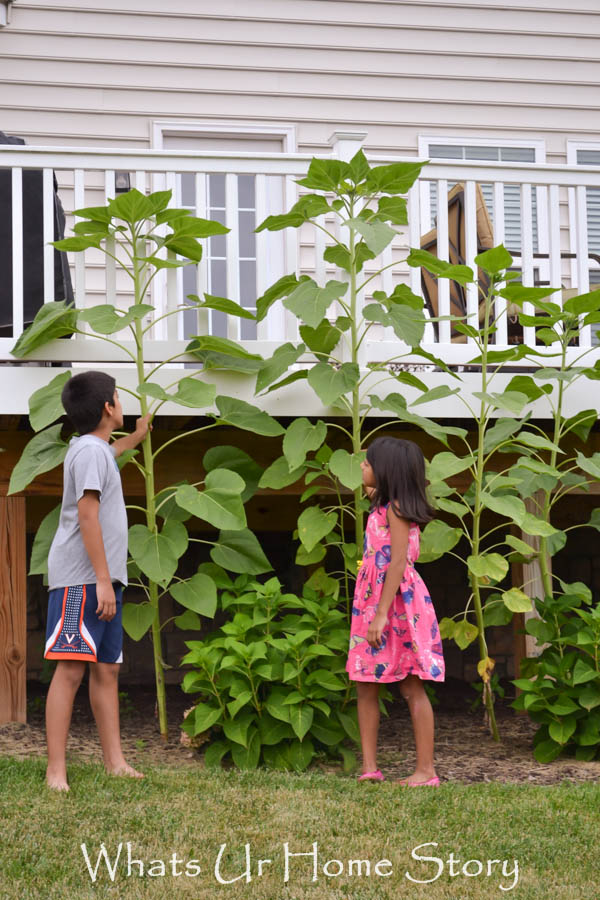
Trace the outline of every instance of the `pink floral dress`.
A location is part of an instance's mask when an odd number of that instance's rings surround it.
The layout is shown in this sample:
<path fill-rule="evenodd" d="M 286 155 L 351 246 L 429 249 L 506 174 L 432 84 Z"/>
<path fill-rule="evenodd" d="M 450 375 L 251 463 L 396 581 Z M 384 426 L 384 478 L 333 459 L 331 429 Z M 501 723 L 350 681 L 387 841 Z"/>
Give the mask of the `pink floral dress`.
<path fill-rule="evenodd" d="M 388 612 L 388 623 L 382 634 L 382 644 L 379 649 L 371 647 L 367 641 L 368 627 L 375 615 L 391 557 L 391 546 L 386 506 L 372 510 L 368 517 L 365 535 L 363 559 L 358 572 L 353 605 L 349 653 L 346 668 L 352 681 L 387 682 L 399 681 L 412 673 L 424 680 L 444 681 L 445 669 L 442 645 L 435 611 L 424 581 L 413 566 L 419 555 L 420 527 L 413 522 L 410 526 L 406 569 L 397 593 Z"/>

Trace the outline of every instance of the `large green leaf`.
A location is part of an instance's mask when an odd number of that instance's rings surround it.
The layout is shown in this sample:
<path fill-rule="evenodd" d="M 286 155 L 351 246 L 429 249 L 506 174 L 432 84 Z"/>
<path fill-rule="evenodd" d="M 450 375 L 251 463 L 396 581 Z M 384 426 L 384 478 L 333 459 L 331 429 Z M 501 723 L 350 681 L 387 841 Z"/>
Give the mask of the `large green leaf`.
<path fill-rule="evenodd" d="M 289 368 L 296 363 L 299 358 L 305 351 L 305 345 L 300 343 L 297 347 L 288 342 L 277 348 L 272 357 L 263 363 L 257 375 L 256 386 L 256 393 L 262 391 L 279 378 L 282 374 L 287 373 Z"/>
<path fill-rule="evenodd" d="M 305 703 L 300 703 L 290 707 L 290 723 L 297 736 L 301 741 L 310 729 L 314 715 L 314 711 L 313 707 Z"/>
<path fill-rule="evenodd" d="M 303 178 L 298 180 L 297 183 L 312 190 L 328 191 L 335 192 L 340 183 L 346 179 L 352 176 L 352 170 L 349 164 L 344 161 L 332 158 L 313 158 L 310 163 L 307 175 Z"/>
<path fill-rule="evenodd" d="M 433 483 L 446 479 L 463 471 L 471 466 L 472 460 L 468 457 L 459 457 L 452 453 L 447 451 L 443 451 L 435 455 L 428 464 L 427 469 L 428 480 Z"/>
<path fill-rule="evenodd" d="M 272 567 L 263 552 L 258 540 L 252 532 L 248 529 L 239 531 L 220 531 L 218 542 L 210 552 L 211 557 L 214 563 L 229 571 L 254 575 L 272 571 Z"/>
<path fill-rule="evenodd" d="M 485 581 L 485 583 L 501 581 L 508 572 L 509 565 L 505 558 L 499 554 L 494 553 L 467 556 L 467 565 L 470 572 L 476 577 Z"/>
<path fill-rule="evenodd" d="M 246 516 L 241 496 L 245 486 L 243 478 L 235 472 L 219 468 L 208 472 L 205 479 L 205 488 L 202 492 L 190 485 L 184 485 L 178 488 L 175 497 L 177 504 L 191 513 L 198 518 L 208 522 L 216 528 L 234 530 L 246 528 Z"/>
<path fill-rule="evenodd" d="M 400 419 L 420 427 L 428 434 L 436 438 L 447 447 L 448 445 L 448 436 L 455 435 L 461 437 L 465 437 L 467 433 L 465 429 L 436 422 L 408 411 L 406 407 L 406 400 L 401 394 L 393 393 L 382 399 L 374 395 L 369 395 L 369 401 L 374 408 L 391 411 Z"/>
<path fill-rule="evenodd" d="M 343 296 L 348 291 L 348 283 L 334 280 L 328 281 L 325 287 L 321 287 L 311 279 L 299 284 L 283 301 L 284 306 L 293 312 L 301 321 L 314 328 L 318 326 L 325 316 L 328 309 L 333 302 Z"/>
<path fill-rule="evenodd" d="M 439 277 L 445 277 L 464 285 L 472 282 L 474 277 L 472 269 L 465 265 L 453 265 L 440 259 L 427 251 L 412 248 L 407 259 L 408 266 L 417 267 L 422 267 Z"/>
<path fill-rule="evenodd" d="M 39 574 L 46 575 L 49 550 L 58 526 L 60 515 L 61 505 L 59 504 L 46 515 L 42 521 L 36 533 L 32 548 L 29 572 L 30 575 Z"/>
<path fill-rule="evenodd" d="M 532 610 L 532 602 L 531 598 L 518 588 L 512 588 L 502 593 L 502 599 L 506 607 L 513 612 L 518 613 L 528 612 Z"/>
<path fill-rule="evenodd" d="M 329 460 L 329 469 L 341 482 L 345 486 L 353 490 L 362 484 L 362 477 L 361 462 L 365 457 L 365 453 L 353 454 L 348 453 L 345 449 L 337 449 L 332 455 Z"/>
<path fill-rule="evenodd" d="M 101 304 L 78 312 L 77 320 L 88 323 L 94 331 L 100 334 L 112 334 L 121 330 L 147 315 L 154 312 L 154 307 L 148 304 L 134 304 L 125 312 L 118 311 L 112 304 Z"/>
<path fill-rule="evenodd" d="M 108 204 L 108 209 L 112 217 L 121 219 L 131 224 L 133 224 L 146 219 L 153 215 L 155 203 L 135 188 L 118 195 L 115 199 L 111 199 Z"/>
<path fill-rule="evenodd" d="M 214 618 L 217 606 L 217 595 L 215 582 L 207 575 L 202 573 L 197 573 L 190 578 L 172 585 L 170 589 L 170 593 L 176 601 L 188 609 L 194 612 L 209 618 Z"/>
<path fill-rule="evenodd" d="M 151 580 L 164 585 L 170 581 L 176 570 L 179 557 L 184 553 L 187 546 L 187 532 L 183 524 L 175 520 L 167 520 L 162 532 L 152 531 L 145 525 L 139 524 L 131 526 L 129 530 L 129 548 L 131 555 L 141 570 Z"/>
<path fill-rule="evenodd" d="M 287 429 L 283 441 L 283 453 L 290 470 L 296 470 L 305 460 L 308 452 L 318 450 L 326 439 L 327 427 L 325 423 L 320 420 L 314 425 L 304 416 L 293 420 Z"/>
<path fill-rule="evenodd" d="M 25 447 L 11 474 L 8 494 L 16 493 L 23 490 L 39 475 L 53 469 L 64 461 L 68 448 L 68 444 L 60 438 L 62 424 L 57 424 L 35 435 Z"/>
<path fill-rule="evenodd" d="M 299 280 L 295 274 L 283 276 L 260 297 L 256 300 L 256 318 L 259 322 L 264 319 L 271 305 L 278 300 L 290 294 L 303 280 L 308 280 L 308 276 L 302 276 Z"/>
<path fill-rule="evenodd" d="M 353 218 L 347 220 L 344 224 L 348 227 L 358 231 L 373 254 L 377 256 L 389 245 L 396 235 L 396 231 L 384 222 L 380 221 L 367 222 L 363 219 L 359 218 Z"/>
<path fill-rule="evenodd" d="M 244 770 L 256 769 L 259 763 L 261 748 L 261 743 L 258 731 L 254 728 L 248 736 L 247 746 L 243 747 L 236 743 L 231 746 L 231 754 L 233 761 L 238 768 Z"/>
<path fill-rule="evenodd" d="M 462 529 L 458 527 L 452 527 L 440 520 L 433 520 L 424 528 L 421 538 L 419 560 L 424 563 L 433 561 L 441 557 L 455 546 L 463 535 Z"/>
<path fill-rule="evenodd" d="M 417 179 L 422 169 L 428 163 L 424 161 L 414 163 L 410 162 L 399 162 L 372 167 L 366 177 L 366 185 L 369 192 L 389 194 L 406 194 Z"/>
<path fill-rule="evenodd" d="M 600 453 L 595 453 L 589 457 L 584 456 L 581 452 L 579 452 L 576 459 L 577 465 L 585 472 L 590 475 L 595 479 L 600 480 Z"/>
<path fill-rule="evenodd" d="M 219 424 L 229 424 L 261 435 L 276 436 L 284 433 L 284 428 L 273 418 L 269 414 L 246 402 L 232 397 L 224 396 L 217 396 L 216 403 L 221 417 L 217 420 Z"/>
<path fill-rule="evenodd" d="M 325 362 L 319 362 L 308 371 L 308 382 L 325 406 L 330 406 L 343 395 L 352 390 L 360 378 L 360 373 L 358 365 L 354 363 L 343 363 L 338 369 Z"/>
<path fill-rule="evenodd" d="M 221 445 L 210 448 L 205 454 L 202 461 L 206 472 L 219 468 L 223 468 L 236 473 L 242 477 L 246 484 L 241 496 L 244 504 L 255 493 L 263 472 L 262 468 L 244 451 L 236 447 L 227 445 Z"/>
<path fill-rule="evenodd" d="M 339 343 L 341 336 L 339 330 L 331 324 L 327 318 L 324 318 L 315 329 L 305 324 L 299 327 L 300 336 L 310 350 L 317 353 L 321 353 L 329 355 Z"/>
<path fill-rule="evenodd" d="M 305 549 L 309 552 L 318 544 L 321 539 L 331 532 L 337 523 L 338 516 L 335 512 L 325 513 L 319 506 L 310 506 L 301 513 L 298 519 L 298 532 L 300 540 Z"/>
<path fill-rule="evenodd" d="M 453 638 L 460 649 L 464 650 L 478 637 L 478 627 L 464 619 L 457 622 L 455 625 L 453 633 Z"/>
<path fill-rule="evenodd" d="M 412 407 L 422 404 L 440 400 L 456 394 L 460 392 L 461 388 L 451 388 L 447 385 L 437 385 L 424 393 L 411 403 Z"/>
<path fill-rule="evenodd" d="M 56 375 L 48 384 L 34 392 L 29 399 L 29 415 L 31 426 L 36 432 L 41 430 L 65 413 L 61 398 L 61 394 L 66 382 L 71 378 L 71 372 L 67 370 Z"/>
<path fill-rule="evenodd" d="M 74 307 L 66 301 L 60 301 L 42 305 L 31 324 L 20 336 L 11 351 L 12 355 L 18 358 L 22 358 L 33 351 L 56 339 L 73 334 L 76 328 L 77 314 Z"/>
<path fill-rule="evenodd" d="M 506 495 L 500 496 L 496 496 L 486 491 L 482 491 L 480 497 L 482 505 L 498 514 L 514 520 L 515 522 L 520 523 L 526 513 L 526 508 L 524 502 L 518 497 Z"/>
<path fill-rule="evenodd" d="M 187 298 L 192 300 L 199 309 L 205 308 L 219 311 L 242 318 L 254 320 L 256 317 L 252 312 L 239 304 L 229 299 L 216 296 L 205 293 L 203 301 L 195 294 L 187 294 Z"/>
<path fill-rule="evenodd" d="M 201 354 L 207 352 L 212 352 L 225 355 L 231 357 L 262 362 L 262 356 L 250 353 L 234 341 L 226 338 L 209 335 L 194 336 L 186 348 L 186 352 Z"/>
<path fill-rule="evenodd" d="M 310 219 L 332 210 L 326 198 L 321 195 L 309 194 L 300 198 L 288 212 L 284 214 L 268 216 L 255 231 L 260 232 L 264 230 L 275 231 L 284 229 L 288 227 L 297 228 Z"/>
<path fill-rule="evenodd" d="M 303 476 L 306 470 L 304 466 L 301 465 L 291 470 L 285 457 L 279 457 L 265 470 L 260 479 L 259 486 L 263 488 L 280 489 L 295 483 Z"/>
<path fill-rule="evenodd" d="M 172 237 L 178 240 L 191 237 L 196 238 L 204 238 L 216 235 L 222 235 L 227 233 L 231 230 L 215 219 L 206 219 L 188 215 L 184 217 L 178 216 L 169 223 L 173 231 Z"/>
<path fill-rule="evenodd" d="M 202 409 L 213 404 L 215 397 L 216 390 L 215 385 L 201 381 L 194 377 L 187 377 L 178 382 L 176 393 L 169 398 L 177 404 L 184 405 L 189 407 Z"/>
<path fill-rule="evenodd" d="M 510 268 L 513 262 L 513 258 L 502 244 L 478 254 L 475 258 L 475 263 L 486 272 L 490 274 L 496 274 Z"/>
<path fill-rule="evenodd" d="M 125 603 L 122 608 L 122 622 L 124 630 L 133 640 L 138 641 L 141 639 L 151 626 L 156 613 L 156 608 L 146 601 L 138 604 L 130 603 Z"/>
<path fill-rule="evenodd" d="M 390 323 L 394 331 L 398 338 L 407 344 L 412 347 L 419 345 L 423 338 L 426 323 L 425 316 L 422 309 L 414 309 L 407 305 L 393 304 L 389 310 L 389 315 Z"/>

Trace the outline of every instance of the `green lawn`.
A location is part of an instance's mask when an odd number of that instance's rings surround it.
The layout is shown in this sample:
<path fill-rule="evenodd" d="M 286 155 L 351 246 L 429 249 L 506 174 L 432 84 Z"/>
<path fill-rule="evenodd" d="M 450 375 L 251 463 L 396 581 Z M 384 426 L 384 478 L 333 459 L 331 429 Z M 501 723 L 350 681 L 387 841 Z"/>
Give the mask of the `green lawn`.
<path fill-rule="evenodd" d="M 152 768 L 143 783 L 107 777 L 98 765 L 74 765 L 70 767 L 71 794 L 57 795 L 44 789 L 44 760 L 15 761 L 3 757 L 0 761 L 0 900 L 77 900 L 81 898 L 165 898 L 176 897 L 263 900 L 385 900 L 389 898 L 425 898 L 429 900 L 512 897 L 522 900 L 592 900 L 597 897 L 600 783 L 549 787 L 491 784 L 471 786 L 445 784 L 439 789 L 402 789 L 392 784 L 359 784 L 349 777 L 317 774 L 292 775 L 263 771 L 251 772 Z M 92 868 L 104 842 L 112 863 L 122 843 L 113 883 L 103 862 L 93 883 L 80 844 L 85 843 Z M 246 843 L 250 845 L 252 880 L 220 885 L 215 877 L 215 862 L 223 844 L 221 877 L 230 880 L 244 871 Z M 317 880 L 313 882 L 313 857 L 290 857 L 289 882 L 284 881 L 285 842 L 291 853 L 310 852 L 317 841 Z M 428 884 L 411 883 L 405 873 L 422 880 L 438 875 L 439 864 L 412 859 L 413 852 L 443 860 L 442 875 Z M 349 860 L 370 860 L 371 874 L 356 874 L 348 875 Z M 482 861 L 482 875 L 463 876 L 462 865 L 468 860 Z M 133 858 L 143 860 L 144 877 L 136 864 L 127 875 L 127 842 Z M 376 863 L 387 858 L 392 866 L 380 865 L 379 872 L 392 872 L 387 878 L 375 871 Z M 271 858 L 258 877 L 258 859 Z M 500 890 L 515 884 L 515 858 L 519 865 L 518 880 L 512 890 Z M 200 875 L 185 875 L 193 871 L 192 860 L 200 867 Z M 488 860 L 499 860 L 487 876 Z M 452 852 L 455 860 L 452 877 L 448 860 Z M 415 850 L 419 845 L 433 842 L 439 845 Z M 502 860 L 507 860 L 505 877 L 500 870 Z M 468 870 L 475 873 L 480 866 L 474 861 Z"/>

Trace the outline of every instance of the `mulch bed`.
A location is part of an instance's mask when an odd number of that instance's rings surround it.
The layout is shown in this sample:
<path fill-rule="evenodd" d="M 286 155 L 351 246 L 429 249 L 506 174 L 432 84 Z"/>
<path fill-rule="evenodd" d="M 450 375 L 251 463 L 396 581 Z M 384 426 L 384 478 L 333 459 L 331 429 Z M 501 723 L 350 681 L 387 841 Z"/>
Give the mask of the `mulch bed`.
<path fill-rule="evenodd" d="M 484 724 L 481 707 L 471 711 L 469 706 L 475 694 L 469 686 L 459 681 L 435 686 L 439 702 L 434 708 L 436 724 L 436 767 L 441 780 L 462 783 L 490 782 L 552 784 L 563 782 L 600 781 L 600 762 L 580 762 L 568 757 L 545 764 L 538 764 L 532 754 L 532 740 L 537 726 L 525 716 L 516 714 L 505 700 L 498 699 L 496 710 L 501 743 L 494 742 Z M 145 686 L 124 686 L 121 716 L 122 740 L 126 759 L 142 769 L 146 765 L 191 766 L 202 765 L 202 753 L 181 744 L 179 726 L 185 709 L 191 705 L 190 699 L 176 686 L 168 686 L 169 740 L 164 743 L 158 731 L 153 688 Z M 28 688 L 28 724 L 12 723 L 0 726 L 0 755 L 23 759 L 45 755 L 44 709 L 46 685 L 30 684 Z M 414 766 L 414 742 L 408 709 L 401 698 L 390 706 L 390 717 L 382 718 L 379 765 L 391 779 L 409 774 Z M 101 750 L 85 689 L 83 685 L 76 699 L 69 741 L 69 758 L 73 761 L 101 761 Z M 324 771 L 342 771 L 325 762 L 317 762 Z M 507 695 L 514 690 L 508 685 Z"/>

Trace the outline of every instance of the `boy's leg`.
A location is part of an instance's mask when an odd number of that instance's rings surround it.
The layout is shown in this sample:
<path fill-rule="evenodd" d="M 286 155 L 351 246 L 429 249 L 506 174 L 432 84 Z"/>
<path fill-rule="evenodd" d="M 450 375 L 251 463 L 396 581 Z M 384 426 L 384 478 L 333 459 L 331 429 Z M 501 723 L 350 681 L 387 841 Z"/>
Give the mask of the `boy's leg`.
<path fill-rule="evenodd" d="M 97 726 L 102 747 L 105 767 L 109 774 L 124 775 L 140 778 L 144 776 L 127 764 L 122 752 L 120 735 L 118 687 L 119 663 L 98 663 L 90 665 L 89 690 L 90 702 Z"/>
<path fill-rule="evenodd" d="M 362 748 L 363 764 L 363 773 L 373 772 L 377 770 L 377 743 L 380 715 L 378 695 L 379 691 L 379 684 L 372 682 L 364 682 L 356 681 L 357 697 L 357 709 Z"/>
<path fill-rule="evenodd" d="M 48 786 L 58 790 L 68 791 L 66 767 L 66 746 L 74 699 L 81 682 L 85 669 L 85 662 L 59 660 L 48 692 L 46 704 L 46 725 L 48 760 L 46 779 Z"/>

